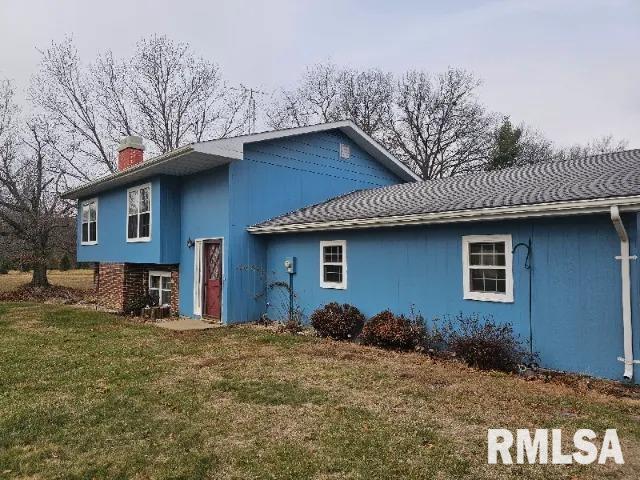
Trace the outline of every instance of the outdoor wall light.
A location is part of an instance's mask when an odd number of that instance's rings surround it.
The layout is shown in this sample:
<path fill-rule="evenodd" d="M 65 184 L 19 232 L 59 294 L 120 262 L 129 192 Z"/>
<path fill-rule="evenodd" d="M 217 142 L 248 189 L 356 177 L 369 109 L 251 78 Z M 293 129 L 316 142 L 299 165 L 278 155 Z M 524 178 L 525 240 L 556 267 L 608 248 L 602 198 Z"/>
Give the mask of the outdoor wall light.
<path fill-rule="evenodd" d="M 192 248 L 194 246 L 195 242 L 189 237 L 186 243 L 188 248 Z"/>

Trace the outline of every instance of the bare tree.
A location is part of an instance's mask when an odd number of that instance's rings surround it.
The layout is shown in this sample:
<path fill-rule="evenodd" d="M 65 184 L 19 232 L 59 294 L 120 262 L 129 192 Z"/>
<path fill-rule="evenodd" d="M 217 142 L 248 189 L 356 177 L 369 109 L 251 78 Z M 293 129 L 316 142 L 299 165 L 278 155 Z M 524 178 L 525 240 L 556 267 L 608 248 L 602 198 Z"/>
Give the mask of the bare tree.
<path fill-rule="evenodd" d="M 173 42 L 165 36 L 153 36 L 139 42 L 132 58 L 118 59 L 109 51 L 98 56 L 92 64 L 84 66 L 70 38 L 43 51 L 40 72 L 35 77 L 31 89 L 31 99 L 62 127 L 64 144 L 59 153 L 68 164 L 68 171 L 79 179 L 85 180 L 99 173 L 116 171 L 115 150 L 119 138 L 126 135 L 139 135 L 151 142 L 151 153 L 164 153 L 192 142 L 224 137 L 244 132 L 250 119 L 248 91 L 243 87 L 231 88 L 222 80 L 218 66 L 195 55 L 187 44 Z"/>
<path fill-rule="evenodd" d="M 563 159 L 577 159 L 592 155 L 617 152 L 628 148 L 628 141 L 625 139 L 616 139 L 610 134 L 590 140 L 584 145 L 577 144 L 561 150 L 557 153 L 558 158 Z"/>
<path fill-rule="evenodd" d="M 353 120 L 365 133 L 377 138 L 381 138 L 386 127 L 392 106 L 394 91 L 394 82 L 392 74 L 375 69 L 365 71 L 349 70 L 341 71 L 338 79 L 339 93 L 338 109 L 343 117 Z"/>
<path fill-rule="evenodd" d="M 336 66 L 330 63 L 322 63 L 308 67 L 302 78 L 299 86 L 292 90 L 282 90 L 276 93 L 272 104 L 266 109 L 267 124 L 272 128 L 281 128 L 294 127 L 334 121 L 342 119 L 339 109 L 339 99 L 338 70 Z"/>
<path fill-rule="evenodd" d="M 70 39 L 58 44 L 52 44 L 51 48 L 43 52 L 40 71 L 34 76 L 30 91 L 31 100 L 60 124 L 65 134 L 59 153 L 67 164 L 69 174 L 86 181 L 92 174 L 116 171 L 113 136 L 115 132 L 111 131 L 97 100 L 98 94 L 87 72 L 83 69 L 77 52 Z"/>
<path fill-rule="evenodd" d="M 152 142 L 162 154 L 191 141 L 200 141 L 205 138 L 221 138 L 242 132 L 247 123 L 246 91 L 228 88 L 221 79 L 218 65 L 194 56 L 187 44 L 175 43 L 165 37 L 153 37 L 140 41 L 133 61 L 120 67 L 128 73 L 125 81 L 138 122 L 138 133 Z"/>
<path fill-rule="evenodd" d="M 271 128 L 284 128 L 350 119 L 364 131 L 371 135 L 378 135 L 383 129 L 393 97 L 393 76 L 376 69 L 361 71 L 353 69 L 341 69 L 330 63 L 321 63 L 308 67 L 301 79 L 299 86 L 291 90 L 282 90 L 276 93 L 273 103 L 266 109 L 267 123 Z"/>
<path fill-rule="evenodd" d="M 535 164 L 536 163 L 554 160 L 558 158 L 558 153 L 552 141 L 547 138 L 543 133 L 527 125 L 522 124 L 522 151 L 517 165 Z"/>
<path fill-rule="evenodd" d="M 479 83 L 472 75 L 464 71 L 451 69 L 437 76 L 415 71 L 408 72 L 396 84 L 392 75 L 376 69 L 365 70 L 341 69 L 329 63 L 311 66 L 304 74 L 298 87 L 278 92 L 271 106 L 266 110 L 267 122 L 273 128 L 301 126 L 344 119 L 350 119 L 366 132 L 386 145 L 391 151 L 425 179 L 437 178 L 477 170 L 487 161 L 492 135 L 492 119 L 476 99 L 475 91 Z"/>
<path fill-rule="evenodd" d="M 9 82 L 3 82 L 0 89 L 0 170 L 0 236 L 13 238 L 23 245 L 24 252 L 22 259 L 33 267 L 32 286 L 42 287 L 48 285 L 47 268 L 59 231 L 69 227 L 68 217 L 72 210 L 72 205 L 60 199 L 59 192 L 65 188 L 65 174 L 55 147 L 56 138 L 51 131 L 51 125 L 44 118 L 34 118 L 21 125 L 18 116 L 18 110 L 13 101 L 13 91 Z"/>
<path fill-rule="evenodd" d="M 426 180 L 470 172 L 480 169 L 487 160 L 492 140 L 492 120 L 474 94 L 480 82 L 463 70 L 450 69 L 440 75 L 431 76 L 423 72 L 411 71 L 405 74 L 398 82 L 394 105 L 384 143 L 408 166 Z"/>

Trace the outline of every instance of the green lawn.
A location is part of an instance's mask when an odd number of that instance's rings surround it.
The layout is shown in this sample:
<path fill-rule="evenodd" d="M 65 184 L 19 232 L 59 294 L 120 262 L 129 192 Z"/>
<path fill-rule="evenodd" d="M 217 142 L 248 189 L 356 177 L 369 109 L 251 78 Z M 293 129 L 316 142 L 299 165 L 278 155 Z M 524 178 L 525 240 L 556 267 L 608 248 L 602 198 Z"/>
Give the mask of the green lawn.
<path fill-rule="evenodd" d="M 201 332 L 177 334 L 92 311 L 52 305 L 0 304 L 0 478 L 323 478 L 535 478 L 640 478 L 640 401 L 539 381 L 529 382 L 503 374 L 478 372 L 450 363 L 434 362 L 422 355 L 392 353 L 355 345 L 275 334 L 256 328 L 222 328 Z M 535 427 L 592 428 L 601 434 L 605 428 L 617 428 L 627 463 L 623 466 L 486 466 L 486 429 L 492 427 L 522 428 Z"/>

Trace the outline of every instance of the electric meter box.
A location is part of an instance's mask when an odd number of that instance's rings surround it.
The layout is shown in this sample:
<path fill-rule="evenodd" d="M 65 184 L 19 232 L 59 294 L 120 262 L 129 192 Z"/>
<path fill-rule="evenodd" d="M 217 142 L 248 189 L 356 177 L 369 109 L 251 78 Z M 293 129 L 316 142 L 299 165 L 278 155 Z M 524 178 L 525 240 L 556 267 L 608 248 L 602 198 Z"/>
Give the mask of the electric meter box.
<path fill-rule="evenodd" d="M 296 272 L 296 257 L 286 257 L 284 261 L 284 266 L 287 273 L 291 274 L 295 274 Z"/>

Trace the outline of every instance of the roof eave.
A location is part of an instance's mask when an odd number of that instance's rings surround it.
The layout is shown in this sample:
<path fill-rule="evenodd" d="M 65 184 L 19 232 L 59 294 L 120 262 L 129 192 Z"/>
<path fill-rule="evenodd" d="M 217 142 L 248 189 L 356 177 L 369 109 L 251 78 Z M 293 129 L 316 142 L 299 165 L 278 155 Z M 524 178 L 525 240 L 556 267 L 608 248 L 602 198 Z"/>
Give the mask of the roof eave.
<path fill-rule="evenodd" d="M 640 211 L 640 195 L 625 197 L 617 197 L 526 205 L 440 212 L 410 215 L 342 220 L 323 222 L 315 222 L 268 226 L 254 226 L 247 228 L 248 232 L 256 235 L 301 232 L 393 227 L 480 221 L 493 221 L 537 217 L 562 216 L 601 213 L 607 213 L 611 207 L 615 205 L 619 207 L 621 211 Z"/>
<path fill-rule="evenodd" d="M 80 187 L 69 190 L 62 194 L 60 198 L 67 199 L 78 199 L 84 197 L 95 189 L 103 184 L 123 179 L 134 174 L 148 170 L 169 161 L 191 152 L 194 151 L 192 144 L 166 153 L 144 162 L 124 170 L 99 178 Z"/>

